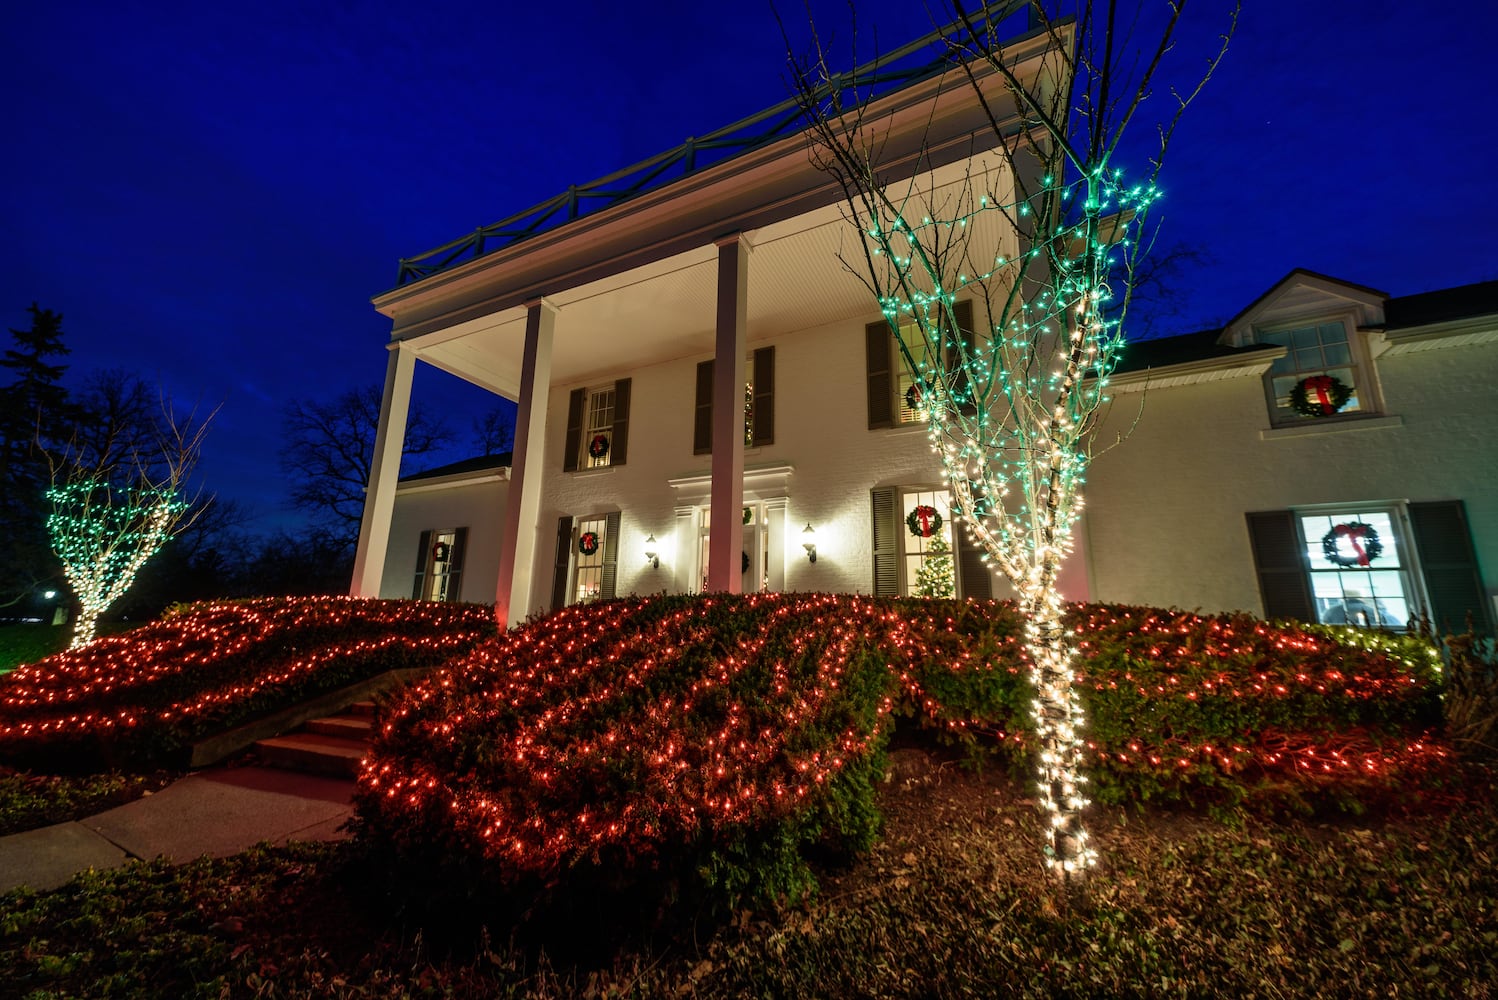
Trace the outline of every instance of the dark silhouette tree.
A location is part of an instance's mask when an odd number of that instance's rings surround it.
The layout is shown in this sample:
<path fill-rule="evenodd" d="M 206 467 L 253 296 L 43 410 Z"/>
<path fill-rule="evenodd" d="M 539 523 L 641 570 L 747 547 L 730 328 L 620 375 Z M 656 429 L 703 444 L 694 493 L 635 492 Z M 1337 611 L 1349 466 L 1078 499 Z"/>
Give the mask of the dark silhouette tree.
<path fill-rule="evenodd" d="M 46 539 L 44 492 L 48 484 L 48 466 L 41 447 L 57 441 L 68 418 L 68 392 L 60 381 L 67 367 L 59 362 L 69 351 L 63 342 L 62 315 L 33 304 L 29 307 L 32 322 L 27 330 L 10 329 L 14 346 L 5 349 L 0 365 L 9 379 L 0 392 L 0 537 L 6 541 L 0 548 L 0 607 L 16 606 L 37 594 L 41 587 L 58 585 L 59 569 Z"/>
<path fill-rule="evenodd" d="M 288 475 L 292 506 L 309 512 L 318 524 L 351 541 L 357 538 L 370 474 L 381 406 L 382 389 L 376 385 L 347 391 L 329 402 L 303 399 L 293 400 L 283 412 L 283 441 L 280 451 L 281 468 Z M 427 457 L 449 444 L 453 435 L 445 423 L 412 405 L 404 441 L 403 470 L 409 472 L 406 463 Z"/>

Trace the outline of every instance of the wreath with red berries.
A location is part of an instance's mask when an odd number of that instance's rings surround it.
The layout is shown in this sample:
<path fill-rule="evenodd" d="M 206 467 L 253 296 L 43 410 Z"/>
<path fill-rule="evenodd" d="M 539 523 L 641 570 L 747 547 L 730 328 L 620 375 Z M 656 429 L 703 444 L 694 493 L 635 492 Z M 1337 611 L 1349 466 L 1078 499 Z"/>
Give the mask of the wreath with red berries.
<path fill-rule="evenodd" d="M 597 533 L 592 531 L 582 533 L 579 537 L 579 551 L 584 555 L 591 555 L 597 552 L 599 545 L 599 537 Z"/>
<path fill-rule="evenodd" d="M 608 436 L 604 434 L 597 434 L 591 440 L 588 449 L 588 453 L 590 457 L 596 460 L 604 457 L 609 453 L 610 447 L 610 442 Z"/>
<path fill-rule="evenodd" d="M 940 530 L 943 520 L 934 506 L 922 504 L 917 506 L 911 510 L 906 519 L 907 526 L 912 535 L 923 538 L 930 538 Z"/>
<path fill-rule="evenodd" d="M 1290 391 L 1290 405 L 1295 412 L 1305 417 L 1323 417 L 1335 414 L 1343 408 L 1352 396 L 1352 389 L 1335 376 L 1322 374 L 1305 378 L 1296 383 Z"/>
<path fill-rule="evenodd" d="M 1336 525 L 1322 537 L 1323 553 L 1328 562 L 1340 567 L 1367 566 L 1382 555 L 1383 546 L 1377 531 L 1367 523 L 1356 521 Z M 1352 550 L 1351 554 L 1344 552 L 1339 542 L 1345 538 L 1349 542 Z"/>

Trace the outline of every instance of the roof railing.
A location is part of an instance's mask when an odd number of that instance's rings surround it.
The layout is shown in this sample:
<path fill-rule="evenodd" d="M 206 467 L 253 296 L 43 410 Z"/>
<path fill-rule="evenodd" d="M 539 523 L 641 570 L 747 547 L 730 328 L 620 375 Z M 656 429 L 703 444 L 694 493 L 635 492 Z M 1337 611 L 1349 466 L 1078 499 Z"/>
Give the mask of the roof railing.
<path fill-rule="evenodd" d="M 687 138 L 682 145 L 591 182 L 569 187 L 565 192 L 427 252 L 399 261 L 397 289 L 495 252 L 599 210 L 625 201 L 803 130 L 805 123 L 799 97 L 790 97 L 768 109 L 700 137 Z M 952 47 L 941 43 L 939 53 L 912 66 L 893 68 L 955 35 L 962 22 L 953 22 L 851 71 L 835 75 L 814 92 L 818 102 L 864 87 L 868 96 L 889 92 L 937 74 L 952 65 Z M 995 26 L 1028 6 L 1030 0 L 1001 0 L 988 4 L 975 20 L 981 25 Z"/>

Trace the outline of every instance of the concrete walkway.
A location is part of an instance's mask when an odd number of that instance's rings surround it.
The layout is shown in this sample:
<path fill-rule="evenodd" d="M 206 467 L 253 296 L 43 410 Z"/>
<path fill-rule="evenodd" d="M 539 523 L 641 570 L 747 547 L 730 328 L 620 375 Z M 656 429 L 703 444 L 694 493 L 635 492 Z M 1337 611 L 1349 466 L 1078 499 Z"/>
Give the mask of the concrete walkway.
<path fill-rule="evenodd" d="M 217 768 L 192 774 L 149 796 L 83 820 L 0 837 L 0 893 L 25 885 L 38 890 L 57 888 L 79 871 L 117 867 L 132 859 L 166 858 L 179 864 L 206 855 L 217 857 L 235 854 L 258 843 L 344 839 L 338 827 L 352 815 L 353 782 L 264 767 Z"/>

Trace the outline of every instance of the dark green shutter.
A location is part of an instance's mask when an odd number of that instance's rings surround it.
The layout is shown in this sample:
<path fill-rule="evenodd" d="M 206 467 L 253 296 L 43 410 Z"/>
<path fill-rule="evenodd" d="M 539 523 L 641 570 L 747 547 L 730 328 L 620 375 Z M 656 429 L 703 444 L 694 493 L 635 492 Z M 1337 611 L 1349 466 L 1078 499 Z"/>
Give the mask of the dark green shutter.
<path fill-rule="evenodd" d="M 451 601 L 456 602 L 461 600 L 462 573 L 468 528 L 460 527 L 455 530 L 454 540 L 449 557 L 447 574 L 449 579 L 448 591 Z"/>
<path fill-rule="evenodd" d="M 694 455 L 710 454 L 712 446 L 712 412 L 714 361 L 708 360 L 699 363 L 697 367 L 695 408 L 694 417 Z"/>
<path fill-rule="evenodd" d="M 971 398 L 971 381 L 963 360 L 972 358 L 975 346 L 975 339 L 972 302 L 968 301 L 955 303 L 953 313 L 958 329 L 948 335 L 960 341 L 961 349 L 955 342 L 944 345 L 946 355 L 946 368 L 954 374 L 949 381 L 949 386 L 959 402 L 959 411 L 967 416 L 977 412 L 976 402 Z"/>
<path fill-rule="evenodd" d="M 554 565 L 554 576 L 551 605 L 551 611 L 559 610 L 568 604 L 567 586 L 571 560 L 573 521 L 571 517 L 564 516 L 558 519 L 558 526 Z"/>
<path fill-rule="evenodd" d="M 753 414 L 752 441 L 754 446 L 773 444 L 775 429 L 774 400 L 774 358 L 775 350 L 772 346 L 758 349 L 753 352 Z"/>
<path fill-rule="evenodd" d="M 869 429 L 894 427 L 892 346 L 890 329 L 885 321 L 866 325 L 866 384 Z"/>
<path fill-rule="evenodd" d="M 609 599 L 616 597 L 617 577 L 618 573 L 619 535 L 621 516 L 620 512 L 612 512 L 605 516 L 606 525 L 604 535 L 602 576 L 600 588 L 600 598 Z"/>
<path fill-rule="evenodd" d="M 418 545 L 418 552 L 412 594 L 412 599 L 421 599 L 423 595 L 423 585 L 431 550 L 433 532 L 429 530 L 420 533 Z"/>
<path fill-rule="evenodd" d="M 896 491 L 893 487 L 876 488 L 871 491 L 872 517 L 873 595 L 878 596 L 899 596 L 899 544 Z"/>
<path fill-rule="evenodd" d="M 571 472 L 577 470 L 581 439 L 583 411 L 585 403 L 586 391 L 582 389 L 572 390 L 569 401 L 567 429 L 564 447 L 564 471 Z"/>
<path fill-rule="evenodd" d="M 988 599 L 993 596 L 991 575 L 983 559 L 984 551 L 980 544 L 967 538 L 962 526 L 954 518 L 951 528 L 959 591 L 957 596 L 969 599 Z"/>
<path fill-rule="evenodd" d="M 1246 513 L 1252 552 L 1266 619 L 1296 619 L 1307 622 L 1316 622 L 1316 616 L 1300 541 L 1292 510 Z"/>
<path fill-rule="evenodd" d="M 627 456 L 628 430 L 631 393 L 631 378 L 616 380 L 615 389 L 612 437 L 609 460 L 610 465 L 619 466 L 626 464 Z"/>
<path fill-rule="evenodd" d="M 1483 584 L 1462 500 L 1410 503 L 1408 508 L 1419 562 L 1430 604 L 1430 615 L 1435 626 L 1444 632 L 1457 633 L 1465 631 L 1468 614 L 1472 616 L 1475 630 L 1483 634 L 1493 634 L 1493 624 L 1489 615 Z"/>

